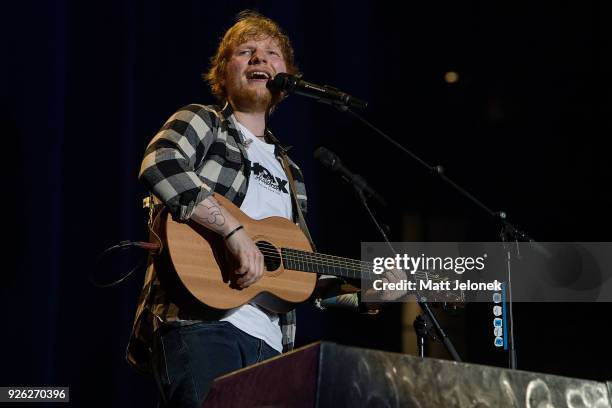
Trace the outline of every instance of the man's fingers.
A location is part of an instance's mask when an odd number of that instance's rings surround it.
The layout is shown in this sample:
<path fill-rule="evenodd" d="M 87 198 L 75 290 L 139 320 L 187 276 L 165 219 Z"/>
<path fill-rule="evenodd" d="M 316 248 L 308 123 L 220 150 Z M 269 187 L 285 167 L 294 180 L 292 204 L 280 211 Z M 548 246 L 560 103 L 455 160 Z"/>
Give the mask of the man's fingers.
<path fill-rule="evenodd" d="M 243 275 L 245 274 L 249 271 L 249 267 L 248 263 L 240 262 L 240 263 L 239 267 L 235 270 L 235 274 L 239 275 Z"/>
<path fill-rule="evenodd" d="M 236 231 L 226 242 L 227 247 L 230 252 L 235 258 L 239 265 L 234 272 L 234 274 L 241 277 L 235 281 L 240 287 L 245 288 L 253 284 L 263 277 L 264 273 L 264 256 L 243 228 Z"/>
<path fill-rule="evenodd" d="M 406 279 L 405 271 L 404 273 L 403 271 L 396 269 L 391 269 L 393 270 L 389 270 L 386 274 L 389 280 L 390 281 L 394 283 L 400 282 L 401 280 Z"/>
<path fill-rule="evenodd" d="M 249 286 L 253 283 L 252 272 L 250 272 L 240 277 L 236 282 L 239 286 L 244 288 Z"/>
<path fill-rule="evenodd" d="M 255 251 L 255 252 L 251 254 L 251 268 L 252 274 L 251 279 L 256 280 L 260 277 L 261 273 L 261 268 L 262 260 L 261 255 L 259 251 Z"/>
<path fill-rule="evenodd" d="M 387 283 L 395 284 L 399 283 L 403 280 L 408 279 L 405 271 L 397 269 L 387 270 L 381 277 L 383 285 Z M 386 290 L 377 291 L 377 294 L 380 300 L 385 301 L 394 301 L 404 296 L 409 292 L 405 289 L 400 290 L 398 289 L 384 289 Z"/>
<path fill-rule="evenodd" d="M 245 265 L 238 270 L 244 270 L 246 271 L 236 282 L 240 287 L 245 288 L 250 286 L 255 283 L 263 277 L 264 269 L 263 255 L 258 251 L 256 251 L 247 256 L 247 261 Z"/>

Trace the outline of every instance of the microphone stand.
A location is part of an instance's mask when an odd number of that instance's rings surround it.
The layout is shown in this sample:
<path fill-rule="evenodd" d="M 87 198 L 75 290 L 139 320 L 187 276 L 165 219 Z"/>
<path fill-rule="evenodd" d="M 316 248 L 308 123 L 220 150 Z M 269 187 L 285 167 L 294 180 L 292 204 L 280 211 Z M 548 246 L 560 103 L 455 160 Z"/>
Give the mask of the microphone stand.
<path fill-rule="evenodd" d="M 427 301 L 417 293 L 417 302 L 422 310 L 426 315 L 424 319 L 432 323 L 445 347 L 453 359 L 458 362 L 462 361 L 453 344 L 449 337 L 446 334 L 430 307 Z M 367 202 L 367 199 L 362 189 L 359 185 L 351 183 L 370 217 L 383 237 L 385 241 L 393 253 L 396 253 L 385 232 L 377 220 L 370 208 Z M 422 357 L 424 356 L 424 347 L 421 351 Z M 423 342 L 425 339 L 419 339 L 419 343 Z"/>
<path fill-rule="evenodd" d="M 516 243 L 523 241 L 534 242 L 534 240 L 525 232 L 517 228 L 507 220 L 507 214 L 503 211 L 494 211 L 487 206 L 463 188 L 446 176 L 443 166 L 440 165 L 432 166 L 413 153 L 355 112 L 351 110 L 348 106 L 337 102 L 334 106 L 341 111 L 350 114 L 396 147 L 410 157 L 423 166 L 432 174 L 437 175 L 440 179 L 448 184 L 486 213 L 498 221 L 501 225 L 501 238 L 503 242 L 508 242 L 513 241 Z M 511 284 L 511 252 L 508 248 L 507 257 L 507 281 L 503 288 L 508 291 L 507 302 L 509 311 L 508 316 L 509 336 L 508 340 L 509 356 L 509 366 L 512 370 L 517 368 L 517 360 L 514 335 L 514 323 Z M 434 316 L 432 322 L 446 346 L 448 340 L 441 330 Z M 433 316 L 428 304 L 419 300 L 419 304 L 424 311 L 431 317 Z"/>

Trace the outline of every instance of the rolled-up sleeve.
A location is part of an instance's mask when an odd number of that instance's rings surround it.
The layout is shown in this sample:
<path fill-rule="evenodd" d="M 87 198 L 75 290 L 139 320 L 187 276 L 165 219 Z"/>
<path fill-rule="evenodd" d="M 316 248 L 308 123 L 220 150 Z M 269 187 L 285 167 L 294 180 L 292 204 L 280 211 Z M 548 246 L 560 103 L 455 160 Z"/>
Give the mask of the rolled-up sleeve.
<path fill-rule="evenodd" d="M 141 166 L 139 178 L 153 194 L 165 204 L 175 220 L 183 222 L 188 221 L 197 205 L 212 194 L 212 189 L 197 175 L 196 169 L 203 161 L 214 138 L 213 133 L 213 123 L 216 119 L 215 114 L 201 105 L 188 105 L 172 115 L 148 145 Z"/>

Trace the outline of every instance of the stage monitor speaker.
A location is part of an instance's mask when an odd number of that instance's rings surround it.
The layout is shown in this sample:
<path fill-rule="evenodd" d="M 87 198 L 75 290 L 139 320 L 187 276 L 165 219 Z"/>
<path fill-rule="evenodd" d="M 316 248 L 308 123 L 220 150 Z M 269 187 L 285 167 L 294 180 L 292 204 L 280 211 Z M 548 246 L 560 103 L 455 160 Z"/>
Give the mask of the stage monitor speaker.
<path fill-rule="evenodd" d="M 450 407 L 530 407 L 537 408 L 576 407 L 611 408 L 610 384 L 600 382 L 494 367 L 427 358 L 422 359 L 415 356 L 343 346 L 332 343 L 323 342 L 313 344 L 219 378 L 214 383 L 204 403 L 205 408 L 252 407 L 289 407 L 293 408 L 334 407 L 399 407 L 403 408 Z"/>

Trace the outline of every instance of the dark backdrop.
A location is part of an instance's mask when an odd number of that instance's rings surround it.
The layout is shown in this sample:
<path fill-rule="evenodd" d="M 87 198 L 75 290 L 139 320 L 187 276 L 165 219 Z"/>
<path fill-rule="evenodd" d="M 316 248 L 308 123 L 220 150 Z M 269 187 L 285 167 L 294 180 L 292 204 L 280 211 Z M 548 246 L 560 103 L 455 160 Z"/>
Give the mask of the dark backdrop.
<path fill-rule="evenodd" d="M 293 39 L 299 66 L 311 82 L 331 84 L 371 102 L 366 117 L 432 164 L 443 163 L 449 175 L 495 209 L 507 210 L 510 219 L 542 241 L 610 241 L 610 165 L 607 139 L 610 135 L 610 15 L 595 1 L 516 4 L 483 1 L 390 3 L 345 1 L 273 2 L 134 1 L 76 2 L 56 1 L 10 3 L 2 25 L 2 123 L 4 131 L 5 263 L 0 295 L 4 320 L 0 338 L 0 385 L 68 385 L 76 406 L 151 406 L 156 398 L 152 384 L 131 370 L 124 361 L 124 352 L 143 275 L 141 271 L 118 288 L 99 290 L 87 282 L 98 252 L 122 239 L 146 239 L 145 216 L 140 204 L 145 191 L 136 178 L 145 145 L 169 115 L 183 104 L 214 102 L 200 76 L 221 35 L 238 11 L 251 7 L 278 21 Z M 472 205 L 428 175 L 425 170 L 356 122 L 329 107 L 295 96 L 286 101 L 273 116 L 272 128 L 283 141 L 295 147 L 293 155 L 304 169 L 310 196 L 309 221 L 320 251 L 358 258 L 360 242 L 380 239 L 349 188 L 316 164 L 311 153 L 321 144 L 339 153 L 347 166 L 360 173 L 392 203 L 389 209 L 377 213 L 392 227 L 394 239 L 402 239 L 402 219 L 416 219 L 421 227 L 413 235 L 422 240 L 497 240 L 498 227 Z M 520 368 L 601 380 L 612 378 L 610 346 L 604 331 L 609 324 L 610 304 L 519 305 L 516 312 Z M 317 312 L 307 305 L 299 308 L 298 344 L 324 339 L 352 345 L 396 351 L 400 349 L 399 309 L 393 306 L 377 318 Z M 465 331 L 459 336 L 467 361 L 503 365 L 505 357 L 491 348 L 490 321 L 468 308 Z M 127 271 L 136 260 L 126 256 L 103 278 L 112 279 Z M 450 85 L 443 78 L 447 71 L 458 71 L 459 81 Z"/>

